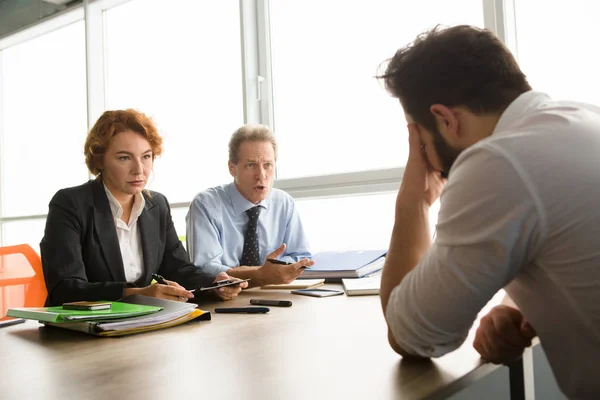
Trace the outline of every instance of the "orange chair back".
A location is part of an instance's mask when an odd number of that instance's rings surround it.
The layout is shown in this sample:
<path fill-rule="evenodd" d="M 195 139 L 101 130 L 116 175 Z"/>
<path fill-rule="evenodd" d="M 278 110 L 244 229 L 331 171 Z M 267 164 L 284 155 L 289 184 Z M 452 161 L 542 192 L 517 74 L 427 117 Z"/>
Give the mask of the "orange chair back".
<path fill-rule="evenodd" d="M 0 317 L 4 317 L 8 309 L 14 307 L 42 307 L 46 301 L 47 293 L 42 268 L 40 256 L 27 244 L 11 246 L 0 247 Z"/>

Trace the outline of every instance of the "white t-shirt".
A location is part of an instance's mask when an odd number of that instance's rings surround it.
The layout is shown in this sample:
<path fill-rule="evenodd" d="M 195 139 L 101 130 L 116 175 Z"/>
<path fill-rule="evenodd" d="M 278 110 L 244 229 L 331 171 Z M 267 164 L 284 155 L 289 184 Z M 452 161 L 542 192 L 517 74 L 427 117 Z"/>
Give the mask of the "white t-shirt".
<path fill-rule="evenodd" d="M 141 277 L 144 271 L 144 264 L 141 238 L 141 234 L 138 228 L 138 218 L 144 210 L 145 204 L 145 199 L 141 193 L 135 196 L 134 202 L 127 225 L 121 218 L 123 211 L 122 207 L 106 186 L 104 186 L 109 202 L 115 225 L 123 263 L 125 275 L 127 282 L 134 282 Z"/>
<path fill-rule="evenodd" d="M 562 392 L 571 398 L 596 398 L 600 393 L 600 375 L 597 370 L 600 359 L 600 108 L 589 105 L 551 100 L 546 94 L 531 91 L 521 95 L 503 113 L 492 135 L 463 151 L 454 164 L 441 197 L 436 239 L 419 263 L 392 292 L 385 315 L 396 341 L 407 352 L 429 357 L 440 356 L 455 349 L 463 342 L 479 311 L 499 289 L 504 288 L 536 330 Z"/>

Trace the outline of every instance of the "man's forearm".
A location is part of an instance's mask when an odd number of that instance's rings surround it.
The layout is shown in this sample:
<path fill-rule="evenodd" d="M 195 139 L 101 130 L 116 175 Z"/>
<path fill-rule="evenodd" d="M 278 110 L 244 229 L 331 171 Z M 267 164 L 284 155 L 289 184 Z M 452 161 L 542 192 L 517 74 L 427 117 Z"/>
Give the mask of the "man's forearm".
<path fill-rule="evenodd" d="M 380 296 L 384 314 L 385 314 L 389 297 L 392 291 L 402 280 L 417 264 L 431 244 L 431 236 L 429 230 L 429 206 L 424 203 L 414 203 L 402 202 L 400 198 L 396 205 L 396 211 L 395 222 L 392 234 L 391 241 L 382 274 Z"/>
<path fill-rule="evenodd" d="M 257 266 L 238 266 L 240 267 L 231 268 L 227 271 L 227 275 L 241 279 L 251 279 L 248 283 L 250 288 L 251 287 L 263 286 L 262 280 L 258 271 L 261 267 Z"/>

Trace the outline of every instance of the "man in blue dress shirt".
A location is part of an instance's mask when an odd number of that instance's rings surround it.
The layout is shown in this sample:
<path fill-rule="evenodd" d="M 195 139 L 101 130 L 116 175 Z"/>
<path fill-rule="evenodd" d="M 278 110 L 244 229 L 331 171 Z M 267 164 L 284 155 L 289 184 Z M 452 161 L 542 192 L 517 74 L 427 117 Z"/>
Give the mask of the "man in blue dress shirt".
<path fill-rule="evenodd" d="M 277 145 L 272 131 L 264 125 L 244 125 L 233 134 L 229 143 L 229 170 L 234 182 L 211 188 L 200 193 L 193 199 L 186 218 L 188 251 L 193 263 L 207 272 L 215 275 L 221 272 L 243 279 L 250 278 L 251 287 L 291 282 L 303 273 L 304 268 L 312 265 L 308 243 L 292 197 L 281 190 L 272 188 L 275 172 Z M 286 265 L 272 263 L 266 259 L 278 259 L 292 264 Z"/>

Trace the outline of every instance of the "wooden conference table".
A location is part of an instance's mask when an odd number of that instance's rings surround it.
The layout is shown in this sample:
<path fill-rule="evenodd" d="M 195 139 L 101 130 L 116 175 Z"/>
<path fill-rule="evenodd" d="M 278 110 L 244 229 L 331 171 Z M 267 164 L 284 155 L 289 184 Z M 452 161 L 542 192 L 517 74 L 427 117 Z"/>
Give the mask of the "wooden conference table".
<path fill-rule="evenodd" d="M 287 291 L 270 291 L 253 289 L 243 292 L 235 301 L 204 303 L 199 308 L 212 311 L 215 307 L 246 306 L 251 298 L 287 299 L 294 301 L 291 308 L 272 307 L 268 314 L 212 314 L 212 321 L 192 323 L 168 329 L 120 338 L 99 338 L 81 333 L 43 327 L 35 321 L 0 329 L 0 398 L 5 400 L 20 399 L 165 399 L 169 398 L 242 399 L 400 399 L 445 398 L 500 367 L 483 363 L 472 347 L 472 336 L 456 351 L 434 361 L 405 362 L 388 347 L 385 323 L 377 296 L 315 298 L 291 294 Z"/>

